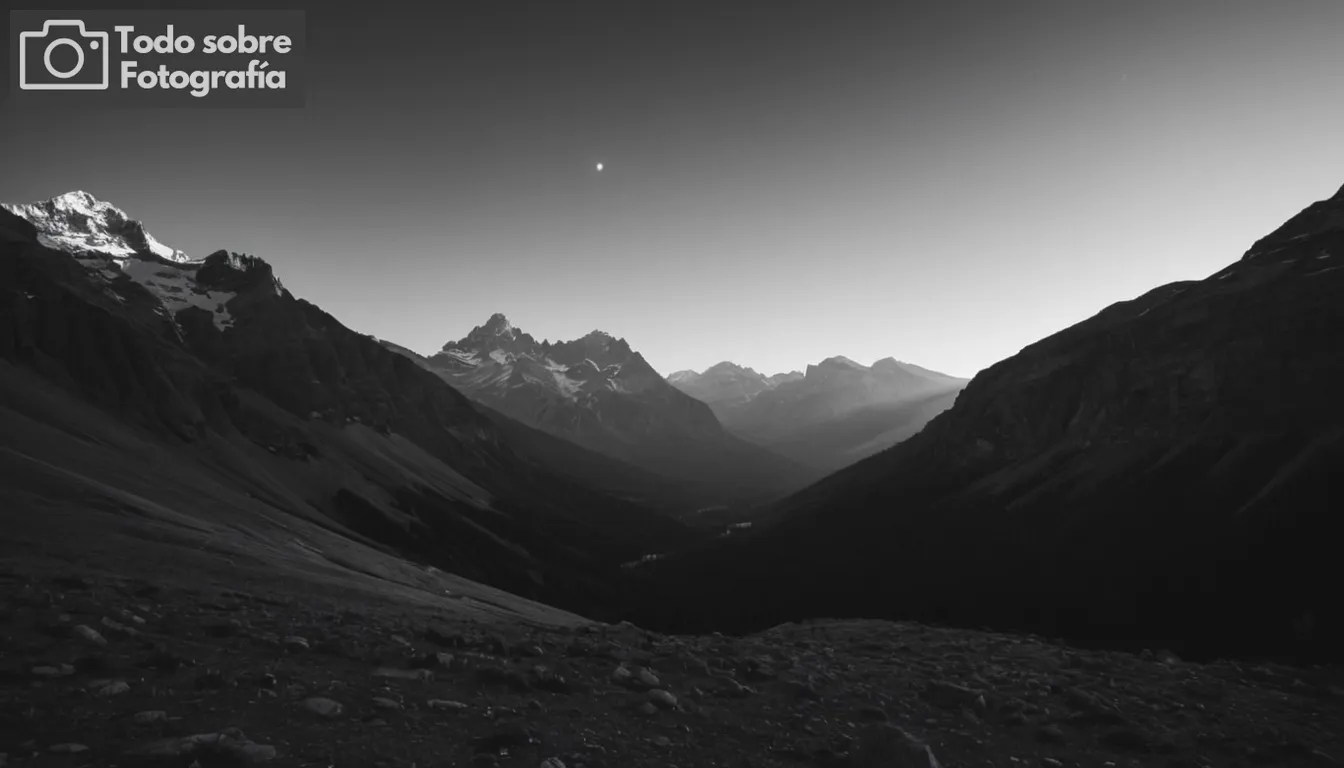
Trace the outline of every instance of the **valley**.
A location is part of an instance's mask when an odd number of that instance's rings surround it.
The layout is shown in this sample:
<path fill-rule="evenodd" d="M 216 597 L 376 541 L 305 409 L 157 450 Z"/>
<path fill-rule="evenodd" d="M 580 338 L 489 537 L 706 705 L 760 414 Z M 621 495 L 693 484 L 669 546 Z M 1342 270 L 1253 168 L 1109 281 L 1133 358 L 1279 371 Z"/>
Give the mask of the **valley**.
<path fill-rule="evenodd" d="M 82 192 L 0 214 L 0 509 L 4 509 L 0 765 L 558 765 L 1111 766 L 1334 765 L 1340 753 L 1339 627 L 1327 500 L 1340 455 L 1338 287 L 1327 262 L 1344 248 L 1344 190 L 1293 219 L 1209 279 L 1162 287 L 1030 346 L 967 381 L 890 359 L 868 366 L 832 357 L 797 375 L 766 377 L 731 363 L 662 378 L 626 341 L 600 332 L 566 343 L 537 342 L 499 314 L 431 357 L 357 332 L 285 289 L 266 260 L 222 250 L 198 260 L 162 245 L 119 209 Z"/>

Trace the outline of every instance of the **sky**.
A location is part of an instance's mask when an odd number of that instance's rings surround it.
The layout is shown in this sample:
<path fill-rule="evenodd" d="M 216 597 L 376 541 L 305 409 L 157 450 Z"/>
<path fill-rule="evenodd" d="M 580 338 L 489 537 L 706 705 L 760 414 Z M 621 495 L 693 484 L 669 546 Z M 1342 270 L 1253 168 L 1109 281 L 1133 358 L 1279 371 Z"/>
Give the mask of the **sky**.
<path fill-rule="evenodd" d="M 430 353 L 500 311 L 537 338 L 569 339 L 598 328 L 625 339 L 663 374 L 730 360 L 772 375 L 840 354 L 866 364 L 888 356 L 965 377 L 1056 331 L 1166 282 L 1210 276 L 1303 207 L 1344 185 L 1344 3 L 1327 0 L 1040 1 L 816 2 L 498 2 L 308 7 L 308 100 L 304 109 L 134 109 L 49 112 L 0 103 L 0 201 L 26 202 L 81 188 L 124 209 L 163 242 L 199 257 L 221 248 L 262 256 L 294 295 L 315 302 L 353 329 Z"/>

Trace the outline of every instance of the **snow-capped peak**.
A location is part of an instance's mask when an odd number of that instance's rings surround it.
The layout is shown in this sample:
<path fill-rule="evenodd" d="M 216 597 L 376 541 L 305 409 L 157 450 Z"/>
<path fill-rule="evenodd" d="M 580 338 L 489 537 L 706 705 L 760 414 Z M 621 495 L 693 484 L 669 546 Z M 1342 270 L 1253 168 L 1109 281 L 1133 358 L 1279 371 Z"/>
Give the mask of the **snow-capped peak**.
<path fill-rule="evenodd" d="M 30 222 L 37 230 L 39 244 L 67 253 L 88 270 L 90 278 L 102 284 L 116 301 L 125 301 L 116 288 L 126 281 L 138 284 L 159 300 L 164 313 L 175 321 L 178 313 L 189 308 L 201 309 L 211 314 L 215 326 L 222 331 L 232 327 L 234 320 L 226 305 L 236 296 L 236 291 L 217 289 L 200 283 L 196 277 L 203 268 L 224 262 L 243 272 L 260 261 L 240 257 L 235 264 L 229 253 L 221 251 L 201 260 L 192 260 L 184 253 L 164 245 L 148 233 L 140 222 L 130 218 L 123 210 L 82 190 L 75 190 L 44 201 L 24 204 L 2 204 L 6 210 Z M 278 281 L 273 281 L 277 294 L 283 293 Z"/>
<path fill-rule="evenodd" d="M 45 245 L 77 255 L 97 254 L 115 258 L 123 258 L 135 255 L 152 256 L 178 263 L 190 261 L 190 257 L 183 252 L 164 245 L 147 232 L 139 221 L 130 218 L 123 210 L 82 190 L 74 190 L 47 200 L 24 204 L 3 204 L 6 210 L 29 221 L 37 228 L 41 242 Z"/>

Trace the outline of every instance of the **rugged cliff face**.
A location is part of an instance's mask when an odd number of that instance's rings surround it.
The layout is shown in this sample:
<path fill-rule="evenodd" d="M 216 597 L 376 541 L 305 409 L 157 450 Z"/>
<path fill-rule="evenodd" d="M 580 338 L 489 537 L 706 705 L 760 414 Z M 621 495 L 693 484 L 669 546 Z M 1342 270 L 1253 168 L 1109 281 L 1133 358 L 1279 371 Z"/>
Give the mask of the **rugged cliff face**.
<path fill-rule="evenodd" d="M 667 563 L 658 578 L 698 580 L 724 604 L 760 606 L 742 625 L 756 625 L 804 615 L 905 615 L 972 624 L 989 623 L 1068 635 L 1083 642 L 1167 645 L 1194 654 L 1230 652 L 1323 652 L 1340 634 L 1340 613 L 1333 586 L 1342 574 L 1330 542 L 1344 447 L 1344 189 L 1256 244 L 1242 259 L 1204 280 L 1168 285 L 1112 307 L 985 370 L 919 436 L 825 480 L 774 508 L 774 524 Z"/>

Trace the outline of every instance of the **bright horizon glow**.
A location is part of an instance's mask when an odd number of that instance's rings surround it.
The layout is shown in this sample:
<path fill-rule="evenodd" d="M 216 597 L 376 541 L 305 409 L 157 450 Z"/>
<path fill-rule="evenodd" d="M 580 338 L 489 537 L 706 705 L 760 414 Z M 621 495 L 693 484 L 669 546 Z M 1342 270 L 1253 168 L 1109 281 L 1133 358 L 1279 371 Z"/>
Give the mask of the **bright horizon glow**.
<path fill-rule="evenodd" d="M 597 327 L 626 340 L 660 373 L 705 369 L 725 359 L 770 376 L 838 355 L 869 362 L 889 357 L 964 378 L 1105 308 L 1168 282 L 1207 277 L 1239 258 L 1252 242 L 1344 184 L 1344 45 L 1344 2 L 1232 0 L 1142 1 L 1111 4 L 1032 0 L 1009 4 L 932 1 L 849 15 L 845 3 L 755 10 L 742 3 L 701 15 L 695 4 L 615 4 L 589 16 L 546 6 L 525 17 L 488 3 L 445 30 L 428 11 L 309 15 L 312 92 L 304 110 L 128 110 L 82 113 L 23 111 L 0 103 L 0 146 L 6 147 L 0 201 L 25 203 L 81 188 L 122 208 L 164 243 L 198 257 L 222 248 L 264 257 L 290 290 L 358 331 L 430 353 L 499 312 L 537 338 L 575 339 Z M 575 169 L 620 166 L 597 183 Z"/>

